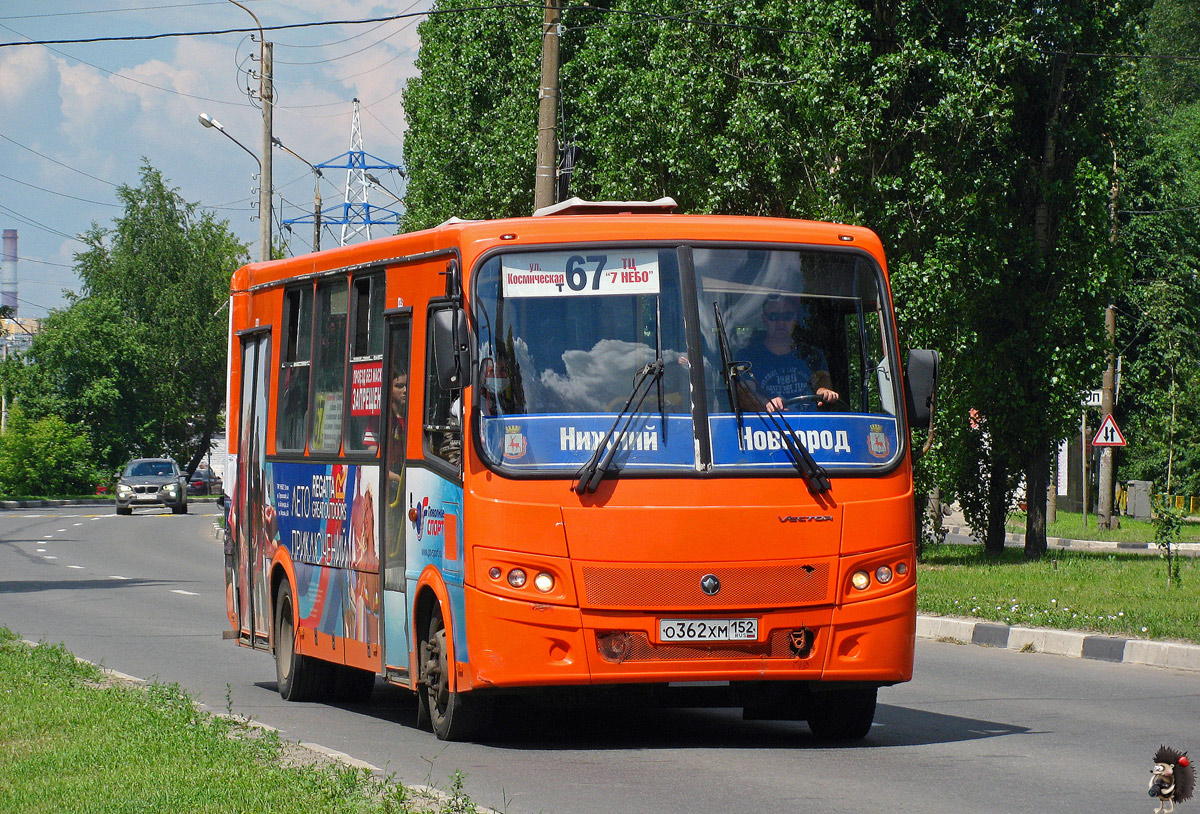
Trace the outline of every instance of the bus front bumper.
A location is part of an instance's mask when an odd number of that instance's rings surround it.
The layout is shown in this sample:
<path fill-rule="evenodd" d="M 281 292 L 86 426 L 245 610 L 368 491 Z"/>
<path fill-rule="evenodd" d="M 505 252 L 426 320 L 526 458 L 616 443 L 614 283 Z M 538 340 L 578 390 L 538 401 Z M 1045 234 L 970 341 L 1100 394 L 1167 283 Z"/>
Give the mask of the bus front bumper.
<path fill-rule="evenodd" d="M 706 618 L 706 614 L 638 614 L 583 611 L 574 607 L 515 601 L 466 587 L 467 658 L 458 660 L 459 689 L 708 681 L 851 681 L 885 685 L 911 680 L 915 639 L 915 588 L 910 587 L 889 595 L 835 607 L 827 606 L 763 612 L 730 612 L 720 616 L 758 619 L 759 639 L 753 642 L 662 643 L 659 639 L 659 620 L 665 616 Z"/>

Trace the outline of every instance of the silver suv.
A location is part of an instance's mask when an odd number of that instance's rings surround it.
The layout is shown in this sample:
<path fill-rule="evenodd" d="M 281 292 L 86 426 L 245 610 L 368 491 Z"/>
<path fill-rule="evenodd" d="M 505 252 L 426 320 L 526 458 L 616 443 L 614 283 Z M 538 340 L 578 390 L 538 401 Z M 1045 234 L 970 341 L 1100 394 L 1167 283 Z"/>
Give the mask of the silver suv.
<path fill-rule="evenodd" d="M 174 460 L 164 458 L 142 458 L 132 460 L 126 465 L 116 486 L 116 514 L 131 515 L 135 506 L 167 506 L 176 514 L 187 514 L 187 482 Z"/>

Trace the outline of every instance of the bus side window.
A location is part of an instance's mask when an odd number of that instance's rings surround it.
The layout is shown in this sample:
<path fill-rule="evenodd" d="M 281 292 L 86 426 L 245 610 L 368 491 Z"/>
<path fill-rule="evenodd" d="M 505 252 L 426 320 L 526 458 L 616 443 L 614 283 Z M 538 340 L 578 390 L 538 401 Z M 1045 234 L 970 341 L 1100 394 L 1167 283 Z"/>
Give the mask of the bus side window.
<path fill-rule="evenodd" d="M 312 320 L 312 288 L 293 288 L 285 292 L 283 312 L 284 331 L 278 387 L 278 400 L 276 436 L 277 450 L 304 451 L 308 415 L 310 383 Z"/>
<path fill-rule="evenodd" d="M 350 358 L 350 417 L 346 441 L 346 452 L 361 452 L 377 456 L 380 442 L 381 409 L 384 392 L 383 381 L 383 346 L 384 276 L 377 274 L 367 277 L 355 277 L 352 290 L 353 304 Z"/>
<path fill-rule="evenodd" d="M 349 299 L 348 282 L 344 278 L 319 282 L 317 287 L 315 343 L 313 365 L 313 418 L 309 443 L 310 451 L 337 454 L 340 450 L 343 423 L 346 362 L 346 343 Z"/>
<path fill-rule="evenodd" d="M 462 435 L 462 387 L 441 388 L 433 350 L 434 344 L 432 310 L 427 328 L 424 430 L 426 454 L 444 460 L 458 468 L 461 457 Z M 446 308 L 454 307 L 447 304 Z"/>

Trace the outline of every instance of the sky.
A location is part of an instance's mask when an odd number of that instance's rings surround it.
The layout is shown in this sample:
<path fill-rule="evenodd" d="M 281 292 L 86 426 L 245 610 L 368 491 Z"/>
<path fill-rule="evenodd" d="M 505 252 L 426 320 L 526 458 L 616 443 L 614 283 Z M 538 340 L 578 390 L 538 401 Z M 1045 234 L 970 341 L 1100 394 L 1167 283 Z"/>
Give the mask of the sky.
<path fill-rule="evenodd" d="M 158 169 L 185 200 L 214 211 L 249 248 L 249 257 L 258 258 L 257 162 L 217 130 L 201 127 L 197 115 L 207 113 L 253 153 L 261 151 L 262 113 L 245 91 L 257 88 L 258 35 L 191 33 L 255 27 L 252 16 L 229 0 L 4 0 L 0 5 L 0 229 L 18 229 L 18 316 L 38 318 L 67 304 L 63 291 L 80 292 L 80 281 L 73 271 L 74 255 L 86 247 L 76 238 L 94 223 L 107 227 L 123 212 L 115 191 L 121 183 L 136 187 L 143 159 Z M 266 32 L 267 40 L 274 43 L 274 136 L 313 165 L 332 160 L 349 150 L 354 97 L 359 99 L 363 150 L 391 164 L 401 165 L 405 121 L 400 91 L 413 74 L 421 15 L 380 23 L 330 25 Z M 315 22 L 361 20 L 427 11 L 432 0 L 403 0 L 391 3 L 349 0 L 239 0 L 266 26 Z M 314 175 L 307 165 L 276 147 L 273 156 L 276 221 L 312 215 Z M 326 170 L 320 186 L 325 209 L 345 199 L 346 170 Z M 188 36 L 116 42 L 8 46 L 19 42 L 151 35 L 188 31 Z M 296 224 L 288 238 L 293 255 L 310 251 L 312 224 Z M 373 171 L 383 186 L 403 196 L 399 174 Z M 369 203 L 403 210 L 389 194 L 371 189 Z M 337 245 L 340 225 L 324 229 L 322 246 Z M 387 227 L 374 227 L 373 237 L 388 233 Z"/>

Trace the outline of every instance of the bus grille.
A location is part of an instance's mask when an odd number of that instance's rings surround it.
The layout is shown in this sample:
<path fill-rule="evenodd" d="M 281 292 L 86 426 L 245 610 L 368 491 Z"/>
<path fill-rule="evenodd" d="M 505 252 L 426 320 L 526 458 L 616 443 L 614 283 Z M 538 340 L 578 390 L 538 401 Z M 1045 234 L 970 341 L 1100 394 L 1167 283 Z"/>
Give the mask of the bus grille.
<path fill-rule="evenodd" d="M 710 567 L 616 567 L 589 565 L 581 566 L 586 604 L 592 608 L 637 608 L 646 610 L 691 609 L 726 607 L 792 607 L 829 602 L 830 584 L 828 563 L 799 565 L 718 566 Z M 708 574 L 715 574 L 721 582 L 720 591 L 711 597 L 700 589 L 701 580 Z"/>
<path fill-rule="evenodd" d="M 791 642 L 791 630 L 779 629 L 771 632 L 766 642 L 703 644 L 653 644 L 644 632 L 634 632 L 610 634 L 597 633 L 597 650 L 605 661 L 616 663 L 635 661 L 658 661 L 756 658 L 761 659 L 797 659 L 798 655 Z M 612 636 L 623 637 L 619 647 L 615 648 L 605 640 Z M 807 651 L 798 657 L 805 658 L 812 651 Z"/>

